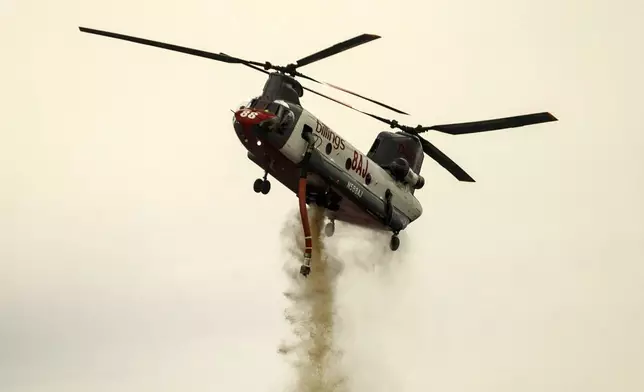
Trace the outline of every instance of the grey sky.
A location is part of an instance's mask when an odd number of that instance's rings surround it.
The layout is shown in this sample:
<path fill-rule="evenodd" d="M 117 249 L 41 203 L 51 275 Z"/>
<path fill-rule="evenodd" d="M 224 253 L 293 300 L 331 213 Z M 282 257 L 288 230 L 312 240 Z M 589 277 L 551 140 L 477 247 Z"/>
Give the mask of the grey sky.
<path fill-rule="evenodd" d="M 230 107 L 260 92 L 264 76 L 249 69 L 77 32 L 79 24 L 274 63 L 286 63 L 364 31 L 384 38 L 306 67 L 310 75 L 384 101 L 414 115 L 398 119 L 411 125 L 467 121 L 546 110 L 558 116 L 560 122 L 509 131 L 459 137 L 431 133 L 430 138 L 479 182 L 460 184 L 428 158 L 422 171 L 428 183 L 419 195 L 425 214 L 407 230 L 389 268 L 370 272 L 355 266 L 373 261 L 367 249 L 385 247 L 387 235 L 375 240 L 361 231 L 338 224 L 330 250 L 357 249 L 339 281 L 338 302 L 342 328 L 339 336 L 354 391 L 639 391 L 644 389 L 644 287 L 644 159 L 644 130 L 640 122 L 642 6 L 639 2 L 479 1 L 335 1 L 219 2 L 188 0 L 174 3 L 137 0 L 39 2 L 0 0 L 0 87 L 0 361 L 0 388 L 3 392 L 60 391 L 281 391 L 291 371 L 275 349 L 290 331 L 283 319 L 285 279 L 281 268 L 286 256 L 278 233 L 296 209 L 296 198 L 276 184 L 266 198 L 252 192 L 252 181 L 261 175 L 232 132 Z M 377 122 L 314 96 L 304 96 L 304 105 L 337 132 L 366 150 L 381 127 Z M 318 87 L 358 107 L 391 117 L 376 106 Z"/>

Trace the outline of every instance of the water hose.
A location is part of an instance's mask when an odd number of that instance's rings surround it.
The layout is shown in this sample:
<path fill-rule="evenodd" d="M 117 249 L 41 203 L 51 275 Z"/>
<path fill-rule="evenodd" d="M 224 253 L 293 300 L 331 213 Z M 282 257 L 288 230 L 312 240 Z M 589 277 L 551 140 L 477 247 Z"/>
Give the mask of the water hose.
<path fill-rule="evenodd" d="M 311 270 L 312 244 L 312 239 L 306 201 L 307 171 L 309 162 L 313 148 L 313 143 L 310 142 L 310 133 L 304 133 L 303 138 L 309 142 L 303 159 L 301 164 L 300 177 L 298 187 L 299 210 L 303 228 L 305 244 L 304 259 L 304 264 L 300 267 L 300 272 L 304 277 L 308 276 Z"/>
<path fill-rule="evenodd" d="M 307 183 L 306 174 L 299 179 L 298 195 L 300 215 L 303 227 L 305 244 L 304 259 L 304 264 L 300 267 L 300 272 L 303 276 L 307 277 L 310 272 L 310 265 L 312 253 L 312 240 L 307 208 L 306 201 L 306 185 Z"/>

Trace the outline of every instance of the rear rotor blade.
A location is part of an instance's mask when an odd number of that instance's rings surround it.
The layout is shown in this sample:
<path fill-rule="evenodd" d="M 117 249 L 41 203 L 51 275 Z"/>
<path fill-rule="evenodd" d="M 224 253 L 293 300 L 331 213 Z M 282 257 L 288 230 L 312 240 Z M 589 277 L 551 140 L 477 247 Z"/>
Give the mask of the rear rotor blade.
<path fill-rule="evenodd" d="M 428 127 L 422 127 L 419 131 L 421 132 L 433 130 L 453 135 L 466 134 L 504 129 L 555 121 L 559 121 L 550 112 L 542 112 L 524 115 L 473 122 L 451 124 L 439 125 Z"/>
<path fill-rule="evenodd" d="M 423 147 L 424 152 L 428 155 L 460 181 L 467 182 L 475 182 L 473 178 L 470 176 L 459 166 L 452 160 L 435 146 L 431 143 L 422 137 L 418 136 L 420 140 Z"/>
<path fill-rule="evenodd" d="M 229 63 L 252 64 L 260 66 L 264 66 L 264 63 L 249 61 L 229 56 L 204 51 L 166 43 L 131 36 L 83 27 L 78 28 L 82 32 L 104 36 L 123 40 L 145 45 L 151 46 L 183 53 Z"/>
<path fill-rule="evenodd" d="M 380 36 L 371 34 L 363 34 L 336 44 L 332 46 L 300 59 L 295 64 L 298 68 L 323 59 L 347 50 L 380 38 Z"/>

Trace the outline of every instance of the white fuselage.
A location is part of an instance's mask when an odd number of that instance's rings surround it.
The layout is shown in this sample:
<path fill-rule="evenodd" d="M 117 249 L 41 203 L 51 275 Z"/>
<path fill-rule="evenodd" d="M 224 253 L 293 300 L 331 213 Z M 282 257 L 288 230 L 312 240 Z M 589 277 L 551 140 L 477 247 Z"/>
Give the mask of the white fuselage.
<path fill-rule="evenodd" d="M 390 174 L 335 132 L 325 125 L 307 110 L 302 108 L 302 113 L 295 127 L 288 140 L 280 150 L 282 154 L 295 163 L 299 163 L 303 158 L 308 144 L 301 136 L 304 126 L 309 126 L 315 138 L 315 147 L 328 164 L 334 165 L 339 169 L 346 172 L 359 183 L 364 184 L 367 192 L 371 192 L 384 202 L 386 189 L 390 189 L 392 193 L 392 203 L 400 212 L 408 217 L 411 222 L 422 216 L 422 206 L 415 196 L 408 190 L 406 185 L 396 182 Z M 360 189 L 353 189 L 349 183 L 347 190 L 354 193 L 364 191 Z M 330 152 L 326 145 L 330 145 Z"/>

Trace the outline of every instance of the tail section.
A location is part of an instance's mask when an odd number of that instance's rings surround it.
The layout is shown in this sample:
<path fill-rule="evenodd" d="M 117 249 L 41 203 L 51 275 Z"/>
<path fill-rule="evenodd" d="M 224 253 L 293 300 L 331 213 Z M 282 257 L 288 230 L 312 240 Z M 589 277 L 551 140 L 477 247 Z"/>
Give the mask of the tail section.
<path fill-rule="evenodd" d="M 415 136 L 404 133 L 395 133 L 383 131 L 375 139 L 367 155 L 371 159 L 376 163 L 391 173 L 396 180 L 409 186 L 411 194 L 417 189 L 423 188 L 424 183 L 424 179 L 420 174 L 424 159 L 424 154 L 421 142 Z"/>

